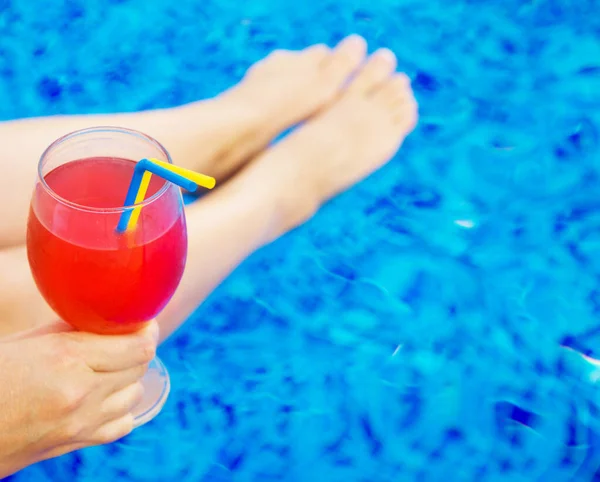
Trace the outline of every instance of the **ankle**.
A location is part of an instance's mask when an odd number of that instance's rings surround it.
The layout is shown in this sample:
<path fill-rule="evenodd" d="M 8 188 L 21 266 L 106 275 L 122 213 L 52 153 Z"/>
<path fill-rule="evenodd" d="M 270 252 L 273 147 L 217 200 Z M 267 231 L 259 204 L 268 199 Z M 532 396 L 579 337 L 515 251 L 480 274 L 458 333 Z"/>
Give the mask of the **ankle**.
<path fill-rule="evenodd" d="M 232 96 L 228 91 L 215 98 L 198 101 L 161 111 L 159 119 L 160 127 L 154 130 L 162 133 L 159 139 L 167 148 L 177 164 L 192 170 L 197 170 L 217 177 L 221 175 L 219 163 L 215 162 L 233 147 L 247 139 L 252 139 L 256 132 L 260 131 L 260 121 L 257 113 L 252 111 L 246 104 L 238 101 L 238 96 Z"/>
<path fill-rule="evenodd" d="M 321 205 L 316 187 L 313 182 L 314 178 L 303 174 L 301 169 L 296 169 L 303 164 L 289 159 L 293 152 L 286 156 L 275 147 L 264 154 L 251 165 L 240 175 L 251 188 L 262 193 L 263 201 L 269 203 L 273 210 L 272 236 L 269 242 L 296 228 L 310 219 L 318 210 Z"/>

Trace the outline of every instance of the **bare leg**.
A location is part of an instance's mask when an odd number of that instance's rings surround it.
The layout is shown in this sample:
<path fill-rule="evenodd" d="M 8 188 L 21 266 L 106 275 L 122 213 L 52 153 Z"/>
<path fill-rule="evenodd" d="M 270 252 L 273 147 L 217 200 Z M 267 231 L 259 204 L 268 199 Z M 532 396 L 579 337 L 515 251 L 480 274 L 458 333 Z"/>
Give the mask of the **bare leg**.
<path fill-rule="evenodd" d="M 358 37 L 350 37 L 333 50 L 319 45 L 298 52 L 276 52 L 251 68 L 243 81 L 216 98 L 170 109 L 134 113 L 85 116 L 58 116 L 0 123 L 0 137 L 3 141 L 3 154 L 0 158 L 0 168 L 4 174 L 0 178 L 0 249 L 23 243 L 30 195 L 35 180 L 37 163 L 42 152 L 52 141 L 74 130 L 101 125 L 111 125 L 132 128 L 153 136 L 166 146 L 177 164 L 215 176 L 220 183 L 241 167 L 246 160 L 262 149 L 282 131 L 307 118 L 335 98 L 350 76 L 363 62 L 366 49 L 364 41 Z"/>
<path fill-rule="evenodd" d="M 335 104 L 261 155 L 250 164 L 224 188 L 188 209 L 188 232 L 190 244 L 187 267 L 181 284 L 174 298 L 160 317 L 162 337 L 167 336 L 183 322 L 217 285 L 244 259 L 255 250 L 309 219 L 326 200 L 356 183 L 383 165 L 397 152 L 405 138 L 413 129 L 417 120 L 417 107 L 406 75 L 394 74 L 395 58 L 390 51 L 381 51 L 373 55 L 343 96 Z"/>
<path fill-rule="evenodd" d="M 417 109 L 407 78 L 394 72 L 395 60 L 391 52 L 383 51 L 373 55 L 339 100 L 276 145 L 259 156 L 220 189 L 187 209 L 189 247 L 188 262 L 183 279 L 175 295 L 159 319 L 163 339 L 175 330 L 222 280 L 249 254 L 305 221 L 329 198 L 346 189 L 384 164 L 394 155 L 416 123 Z M 43 303 L 30 280 L 27 287 L 22 287 L 18 299 L 26 300 L 26 306 L 21 305 L 19 319 L 37 323 L 42 319 L 29 316 L 36 302 Z M 36 313 L 46 308 L 38 306 Z"/>

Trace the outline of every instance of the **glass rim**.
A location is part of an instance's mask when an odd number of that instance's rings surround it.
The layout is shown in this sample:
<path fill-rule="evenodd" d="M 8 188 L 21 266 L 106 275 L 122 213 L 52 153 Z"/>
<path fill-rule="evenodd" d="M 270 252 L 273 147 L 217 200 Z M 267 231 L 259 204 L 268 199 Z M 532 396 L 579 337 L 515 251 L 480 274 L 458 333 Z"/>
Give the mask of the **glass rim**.
<path fill-rule="evenodd" d="M 170 155 L 164 146 L 154 138 L 137 130 L 122 127 L 110 126 L 97 126 L 76 130 L 66 134 L 52 142 L 43 152 L 38 163 L 37 173 L 38 181 L 45 191 L 47 193 L 58 202 L 71 208 L 92 213 L 107 214 L 119 213 L 136 208 L 142 208 L 156 201 L 166 193 L 170 187 L 171 183 L 165 179 L 165 185 L 154 194 L 141 202 L 131 205 L 106 208 L 99 208 L 80 204 L 66 199 L 55 192 L 47 183 L 44 177 L 43 172 L 44 163 L 48 156 L 53 150 L 64 142 L 68 140 L 84 134 L 108 132 L 125 134 L 137 137 L 147 141 L 154 145 L 165 156 L 166 160 L 169 164 L 173 164 Z"/>

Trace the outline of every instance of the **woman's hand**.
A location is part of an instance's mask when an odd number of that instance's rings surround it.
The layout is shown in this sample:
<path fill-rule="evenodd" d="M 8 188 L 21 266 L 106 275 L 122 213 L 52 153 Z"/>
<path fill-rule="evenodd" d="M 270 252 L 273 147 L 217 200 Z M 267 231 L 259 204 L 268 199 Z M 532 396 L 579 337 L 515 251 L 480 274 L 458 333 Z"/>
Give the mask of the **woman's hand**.
<path fill-rule="evenodd" d="M 154 321 L 141 331 L 130 335 L 104 336 L 72 331 L 61 323 L 0 341 L 0 479 L 38 461 L 64 454 L 84 447 L 112 442 L 128 434 L 133 428 L 132 410 L 142 397 L 143 389 L 140 381 L 155 353 L 158 337 L 158 325 Z"/>

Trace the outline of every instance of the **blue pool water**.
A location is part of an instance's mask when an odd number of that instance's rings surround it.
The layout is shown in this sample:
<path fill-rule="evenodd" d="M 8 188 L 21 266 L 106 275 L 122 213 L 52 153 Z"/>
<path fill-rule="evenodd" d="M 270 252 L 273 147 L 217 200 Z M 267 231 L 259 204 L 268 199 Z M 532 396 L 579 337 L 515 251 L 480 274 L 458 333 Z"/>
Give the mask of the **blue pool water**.
<path fill-rule="evenodd" d="M 240 78 L 248 65 L 275 48 L 299 48 L 318 41 L 332 43 L 351 31 L 365 35 L 372 47 L 387 46 L 398 54 L 400 66 L 411 76 L 421 108 L 420 126 L 391 165 L 324 208 L 311 222 L 253 256 L 224 283 L 160 352 L 172 375 L 173 391 L 161 417 L 121 442 L 36 465 L 11 478 L 12 482 L 82 481 L 314 482 L 461 481 L 600 481 L 600 370 L 580 355 L 600 356 L 600 196 L 599 192 L 600 66 L 600 17 L 596 0 L 455 0 L 309 0 L 304 2 L 208 0 L 54 1 L 0 0 L 0 117 L 142 109 L 173 105 L 214 95 Z"/>

